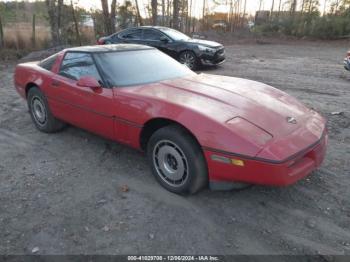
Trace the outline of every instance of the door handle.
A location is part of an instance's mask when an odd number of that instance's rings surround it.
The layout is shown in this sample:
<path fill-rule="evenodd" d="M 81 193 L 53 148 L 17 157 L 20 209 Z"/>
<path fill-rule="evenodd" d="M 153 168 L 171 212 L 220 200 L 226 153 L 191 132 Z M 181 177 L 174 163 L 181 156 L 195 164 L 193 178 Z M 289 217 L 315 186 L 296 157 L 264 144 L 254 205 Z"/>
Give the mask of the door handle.
<path fill-rule="evenodd" d="M 55 80 L 53 80 L 51 84 L 51 85 L 55 87 L 59 87 L 60 85 L 59 81 Z"/>

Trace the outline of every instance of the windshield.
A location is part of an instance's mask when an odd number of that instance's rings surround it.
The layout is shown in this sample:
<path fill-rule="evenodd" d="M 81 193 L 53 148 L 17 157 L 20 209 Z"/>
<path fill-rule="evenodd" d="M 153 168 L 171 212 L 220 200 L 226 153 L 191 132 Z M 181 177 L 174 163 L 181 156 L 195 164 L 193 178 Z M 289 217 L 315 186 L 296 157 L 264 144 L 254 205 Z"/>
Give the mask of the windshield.
<path fill-rule="evenodd" d="M 165 54 L 155 49 L 147 49 L 149 50 L 128 51 L 116 52 L 96 53 L 95 56 L 96 61 L 102 70 L 106 79 L 111 86 L 126 86 L 143 84 L 156 82 L 170 79 L 179 78 L 189 75 L 194 74 L 191 70 Z"/>
<path fill-rule="evenodd" d="M 162 28 L 161 31 L 168 35 L 171 38 L 176 41 L 187 40 L 191 39 L 190 37 L 176 30 L 168 28 Z"/>

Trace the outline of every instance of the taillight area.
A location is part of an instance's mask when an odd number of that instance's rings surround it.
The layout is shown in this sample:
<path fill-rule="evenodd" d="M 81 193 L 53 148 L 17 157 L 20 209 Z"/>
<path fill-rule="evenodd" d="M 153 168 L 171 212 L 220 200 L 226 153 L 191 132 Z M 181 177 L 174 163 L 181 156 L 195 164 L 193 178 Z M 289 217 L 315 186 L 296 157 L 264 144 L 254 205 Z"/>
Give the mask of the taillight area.
<path fill-rule="evenodd" d="M 98 39 L 97 42 L 98 45 L 104 45 L 105 44 L 104 40 L 100 39 Z"/>

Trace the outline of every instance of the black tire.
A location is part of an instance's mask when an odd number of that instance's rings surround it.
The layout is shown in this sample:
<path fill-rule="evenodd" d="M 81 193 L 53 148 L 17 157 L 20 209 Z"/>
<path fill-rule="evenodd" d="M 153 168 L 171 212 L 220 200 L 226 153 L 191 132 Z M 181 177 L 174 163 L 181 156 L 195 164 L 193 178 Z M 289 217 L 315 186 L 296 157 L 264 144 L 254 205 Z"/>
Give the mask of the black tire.
<path fill-rule="evenodd" d="M 48 105 L 46 98 L 39 88 L 33 87 L 28 91 L 27 100 L 28 106 L 31 117 L 36 127 L 41 131 L 47 133 L 51 133 L 59 131 L 65 127 L 65 123 L 55 118 L 52 114 Z M 39 115 L 39 110 L 42 115 Z"/>
<path fill-rule="evenodd" d="M 181 52 L 179 56 L 179 62 L 186 65 L 188 67 L 192 70 L 194 70 L 198 68 L 198 59 L 194 52 L 192 51 L 187 50 L 182 52 Z"/>
<path fill-rule="evenodd" d="M 151 166 L 152 172 L 159 183 L 165 188 L 173 193 L 182 194 L 193 194 L 197 192 L 208 184 L 208 172 L 206 162 L 201 148 L 197 142 L 184 128 L 175 125 L 171 125 L 160 129 L 155 132 L 148 141 L 147 150 L 147 154 L 148 160 Z M 169 169 L 175 173 L 166 172 Z M 187 169 L 182 171 L 182 167 Z M 165 168 L 165 172 L 161 171 Z"/>

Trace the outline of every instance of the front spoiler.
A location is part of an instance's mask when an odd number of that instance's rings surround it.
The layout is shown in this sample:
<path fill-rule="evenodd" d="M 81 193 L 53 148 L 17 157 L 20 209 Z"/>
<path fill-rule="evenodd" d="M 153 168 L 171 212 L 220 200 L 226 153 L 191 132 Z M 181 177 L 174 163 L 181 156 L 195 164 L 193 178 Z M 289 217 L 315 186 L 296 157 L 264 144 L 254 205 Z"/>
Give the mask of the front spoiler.
<path fill-rule="evenodd" d="M 324 159 L 328 142 L 328 135 L 326 131 L 321 139 L 314 145 L 305 152 L 285 162 L 277 163 L 266 162 L 255 159 L 245 159 L 241 157 L 237 157 L 204 148 L 204 152 L 208 167 L 209 173 L 210 188 L 216 190 L 229 190 L 245 184 L 255 184 L 271 186 L 287 186 L 293 184 L 307 176 L 321 165 Z M 244 161 L 244 166 L 239 166 L 211 160 L 213 154 L 230 159 L 239 159 Z"/>

